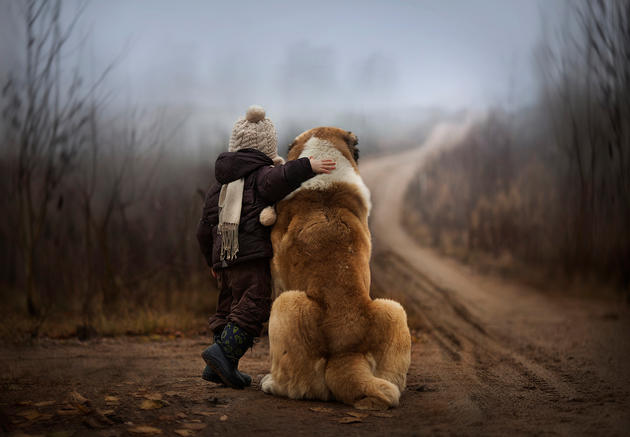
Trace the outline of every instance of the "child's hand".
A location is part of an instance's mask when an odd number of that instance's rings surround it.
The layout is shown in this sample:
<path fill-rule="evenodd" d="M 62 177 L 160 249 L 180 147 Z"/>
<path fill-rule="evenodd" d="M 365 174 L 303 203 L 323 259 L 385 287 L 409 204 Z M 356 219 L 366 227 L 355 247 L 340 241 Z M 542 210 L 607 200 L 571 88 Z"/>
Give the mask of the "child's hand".
<path fill-rule="evenodd" d="M 215 279 L 217 279 L 217 273 L 213 270 L 215 269 L 210 268 L 211 274 L 211 276 Z"/>
<path fill-rule="evenodd" d="M 336 169 L 336 162 L 330 159 L 321 160 L 315 159 L 311 156 L 309 158 L 312 169 L 316 174 L 326 173 L 327 174 Z"/>

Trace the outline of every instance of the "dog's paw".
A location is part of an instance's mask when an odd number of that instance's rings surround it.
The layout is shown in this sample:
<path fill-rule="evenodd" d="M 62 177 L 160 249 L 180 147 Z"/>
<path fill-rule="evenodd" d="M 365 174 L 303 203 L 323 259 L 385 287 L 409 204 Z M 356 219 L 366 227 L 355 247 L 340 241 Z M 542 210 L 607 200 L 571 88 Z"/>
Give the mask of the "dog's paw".
<path fill-rule="evenodd" d="M 272 393 L 273 386 L 273 382 L 274 382 L 271 374 L 267 374 L 261 379 L 260 386 L 262 391 L 266 393 Z"/>
<path fill-rule="evenodd" d="M 360 399 L 353 404 L 354 407 L 358 409 L 371 410 L 385 410 L 392 407 L 397 407 L 399 404 L 400 392 L 398 387 L 386 380 L 375 378 L 375 382 L 372 388 L 376 390 L 367 393 L 371 394 Z"/>

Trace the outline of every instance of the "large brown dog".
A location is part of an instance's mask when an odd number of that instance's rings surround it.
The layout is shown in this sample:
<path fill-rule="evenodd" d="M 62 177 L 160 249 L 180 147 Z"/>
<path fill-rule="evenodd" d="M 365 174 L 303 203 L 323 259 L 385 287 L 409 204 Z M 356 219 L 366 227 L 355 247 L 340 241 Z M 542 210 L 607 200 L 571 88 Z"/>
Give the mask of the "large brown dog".
<path fill-rule="evenodd" d="M 312 156 L 318 159 L 334 159 L 338 168 L 331 173 L 317 175 L 277 204 L 278 220 L 272 232 L 274 255 L 272 269 L 276 286 L 285 291 L 274 301 L 269 322 L 269 335 L 272 371 L 261 380 L 262 391 L 296 399 L 338 400 L 362 409 L 384 409 L 398 405 L 401 392 L 405 388 L 406 375 L 410 362 L 410 336 L 405 312 L 401 305 L 391 300 L 369 298 L 370 276 L 369 264 L 371 245 L 367 219 L 371 205 L 369 192 L 358 173 L 357 137 L 351 133 L 334 127 L 319 127 L 299 135 L 290 147 L 288 159 Z"/>

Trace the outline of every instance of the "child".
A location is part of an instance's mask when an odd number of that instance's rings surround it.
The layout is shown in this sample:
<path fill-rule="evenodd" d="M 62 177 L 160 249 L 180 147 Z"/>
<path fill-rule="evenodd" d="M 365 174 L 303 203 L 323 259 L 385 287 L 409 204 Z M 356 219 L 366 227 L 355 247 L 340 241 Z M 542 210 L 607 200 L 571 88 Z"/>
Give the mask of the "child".
<path fill-rule="evenodd" d="M 251 377 L 237 370 L 239 360 L 262 330 L 262 324 L 268 320 L 271 304 L 271 278 L 269 262 L 272 255 L 270 229 L 259 222 L 259 216 L 262 210 L 283 198 L 317 173 L 329 173 L 336 168 L 332 160 L 317 160 L 310 158 L 301 158 L 282 165 L 282 159 L 277 154 L 277 137 L 272 121 L 265 117 L 265 110 L 257 105 L 248 109 L 246 116 L 235 123 L 229 143 L 229 152 L 220 154 L 215 165 L 215 175 L 217 182 L 207 193 L 197 234 L 201 250 L 219 285 L 219 295 L 216 313 L 209 320 L 209 324 L 214 333 L 214 343 L 201 354 L 207 365 L 201 377 L 212 382 L 222 382 L 233 388 L 242 388 L 251 384 Z"/>

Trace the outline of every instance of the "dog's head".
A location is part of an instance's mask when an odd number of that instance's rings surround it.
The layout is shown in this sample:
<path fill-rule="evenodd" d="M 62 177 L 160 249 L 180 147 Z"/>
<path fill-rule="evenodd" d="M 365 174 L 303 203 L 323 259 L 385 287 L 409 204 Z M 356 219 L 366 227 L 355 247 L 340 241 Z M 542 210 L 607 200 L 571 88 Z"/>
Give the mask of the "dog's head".
<path fill-rule="evenodd" d="M 331 146 L 338 150 L 352 165 L 358 171 L 358 161 L 359 157 L 358 140 L 357 136 L 351 132 L 335 127 L 318 127 L 309 130 L 297 136 L 289 147 L 288 154 L 288 160 L 294 160 L 300 157 L 306 146 L 307 142 L 313 138 L 320 140 L 329 147 Z M 324 155 L 315 157 L 322 159 L 326 157 L 325 152 Z"/>

